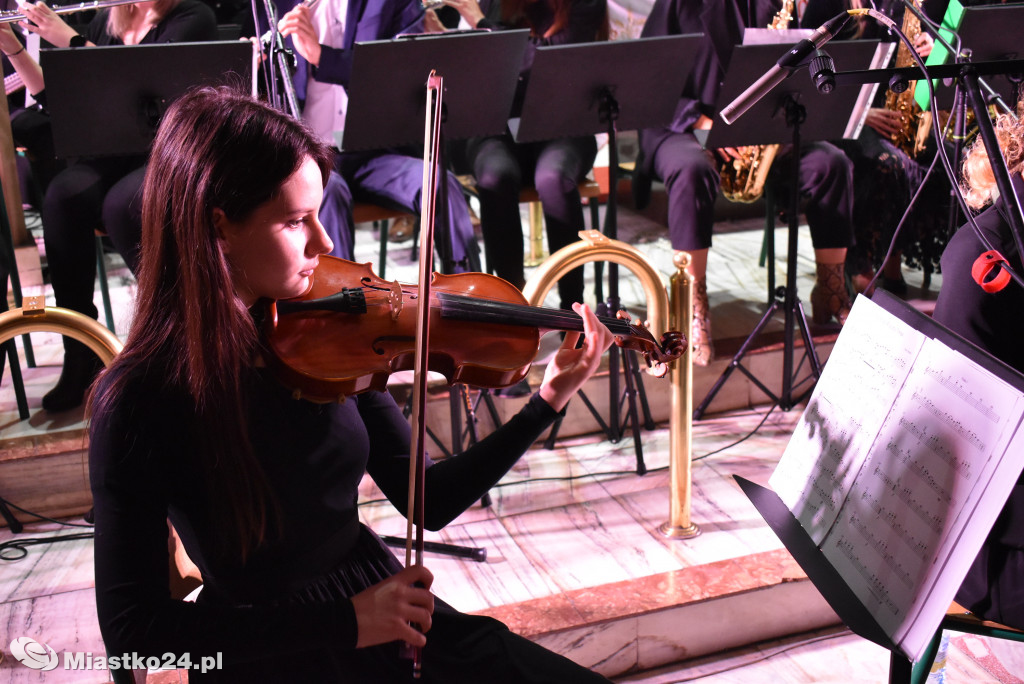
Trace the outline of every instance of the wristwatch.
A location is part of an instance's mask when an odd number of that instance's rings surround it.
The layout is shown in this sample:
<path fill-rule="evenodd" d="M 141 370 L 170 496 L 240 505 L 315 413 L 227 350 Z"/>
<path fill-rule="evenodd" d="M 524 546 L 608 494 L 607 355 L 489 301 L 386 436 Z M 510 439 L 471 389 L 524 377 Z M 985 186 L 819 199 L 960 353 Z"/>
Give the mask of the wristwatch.
<path fill-rule="evenodd" d="M 85 46 L 87 41 L 83 35 L 77 33 L 73 36 L 72 36 L 69 42 L 69 48 L 77 48 Z"/>

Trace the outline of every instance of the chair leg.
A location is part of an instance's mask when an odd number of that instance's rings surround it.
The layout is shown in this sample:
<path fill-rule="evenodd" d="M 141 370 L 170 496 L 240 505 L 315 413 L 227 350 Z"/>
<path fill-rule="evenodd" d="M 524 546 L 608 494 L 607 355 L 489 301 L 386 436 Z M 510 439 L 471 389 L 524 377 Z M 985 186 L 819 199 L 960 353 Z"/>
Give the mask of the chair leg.
<path fill-rule="evenodd" d="M 102 236 L 97 234 L 95 238 L 97 271 L 101 293 L 102 302 L 107 326 L 110 331 L 116 334 L 116 330 L 113 316 L 109 290 L 107 273 L 105 264 L 103 240 Z"/>

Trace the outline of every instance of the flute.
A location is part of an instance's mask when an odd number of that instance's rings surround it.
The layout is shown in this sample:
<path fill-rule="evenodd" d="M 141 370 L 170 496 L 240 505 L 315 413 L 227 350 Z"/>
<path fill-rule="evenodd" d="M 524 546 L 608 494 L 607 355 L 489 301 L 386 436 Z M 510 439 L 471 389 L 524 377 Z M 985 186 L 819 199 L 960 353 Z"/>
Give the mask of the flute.
<path fill-rule="evenodd" d="M 139 2 L 149 2 L 153 0 L 92 0 L 76 5 L 71 5 L 52 7 L 52 11 L 59 15 L 104 8 L 126 4 L 133 4 Z M 26 19 L 26 15 L 15 10 L 9 10 L 7 11 L 0 11 L 0 23 L 9 23 Z"/>

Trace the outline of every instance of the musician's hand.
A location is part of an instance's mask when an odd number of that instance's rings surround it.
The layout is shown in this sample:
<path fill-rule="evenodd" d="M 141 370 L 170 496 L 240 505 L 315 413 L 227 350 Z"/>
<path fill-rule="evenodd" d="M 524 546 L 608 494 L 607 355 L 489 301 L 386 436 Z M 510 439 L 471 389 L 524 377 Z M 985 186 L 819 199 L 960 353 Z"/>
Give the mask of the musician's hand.
<path fill-rule="evenodd" d="M 21 43 L 18 39 L 11 27 L 11 22 L 0 23 L 0 50 L 6 55 L 10 55 L 20 51 L 22 47 Z"/>
<path fill-rule="evenodd" d="M 561 411 L 576 392 L 598 368 L 604 353 L 613 342 L 613 335 L 607 327 L 599 321 L 588 305 L 575 302 L 573 308 L 583 319 L 584 328 L 582 349 L 575 349 L 581 334 L 577 332 L 567 332 L 561 346 L 547 367 L 539 392 L 540 396 L 556 411 Z"/>
<path fill-rule="evenodd" d="M 69 47 L 71 38 L 78 33 L 59 17 L 60 16 L 44 3 L 23 3 L 17 8 L 27 18 L 20 23 L 27 31 L 38 34 L 41 38 L 57 47 Z"/>
<path fill-rule="evenodd" d="M 716 151 L 719 157 L 725 162 L 733 160 L 738 160 L 742 161 L 744 158 L 744 152 L 749 148 L 745 147 L 734 148 L 736 147 L 726 147 L 717 149 Z"/>
<path fill-rule="evenodd" d="M 429 590 L 433 580 L 432 574 L 423 566 L 413 565 L 391 577 L 353 596 L 351 600 L 356 614 L 358 631 L 356 647 L 361 648 L 400 640 L 421 648 L 426 642 L 425 633 L 431 628 L 431 617 L 434 607 L 434 599 Z M 418 631 L 412 624 L 418 625 Z"/>
<path fill-rule="evenodd" d="M 926 32 L 921 31 L 912 42 L 918 55 L 923 58 L 927 57 L 931 54 L 934 44 L 934 40 L 932 36 Z"/>
<path fill-rule="evenodd" d="M 310 9 L 304 5 L 300 4 L 284 15 L 279 21 L 278 29 L 283 37 L 292 37 L 293 44 L 297 52 L 312 65 L 319 66 L 322 49 L 311 16 Z"/>
<path fill-rule="evenodd" d="M 424 33 L 443 33 L 447 31 L 447 29 L 439 19 L 436 12 L 432 9 L 429 9 L 424 12 Z"/>
<path fill-rule="evenodd" d="M 870 108 L 865 119 L 865 124 L 876 131 L 885 138 L 889 138 L 902 129 L 901 117 L 898 112 L 884 108 Z"/>
<path fill-rule="evenodd" d="M 713 119 L 707 116 L 708 115 L 701 114 L 698 119 L 693 125 L 693 130 L 711 130 L 713 123 Z"/>
<path fill-rule="evenodd" d="M 444 0 L 445 4 L 456 9 L 459 13 L 466 21 L 470 27 L 476 28 L 480 20 L 484 19 L 484 15 L 477 0 Z"/>

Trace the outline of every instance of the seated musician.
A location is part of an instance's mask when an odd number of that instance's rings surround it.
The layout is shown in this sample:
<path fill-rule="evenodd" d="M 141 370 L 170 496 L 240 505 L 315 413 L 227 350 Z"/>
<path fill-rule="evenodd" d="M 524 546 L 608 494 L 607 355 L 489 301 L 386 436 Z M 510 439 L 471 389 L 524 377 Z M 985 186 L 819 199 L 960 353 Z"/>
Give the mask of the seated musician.
<path fill-rule="evenodd" d="M 901 297 L 907 294 L 908 286 L 903 277 L 902 264 L 922 269 L 929 275 L 937 267 L 949 226 L 949 184 L 946 175 L 938 168 L 924 181 L 935 154 L 931 114 L 922 115 L 910 88 L 898 96 L 882 85 L 878 90 L 858 138 L 835 141 L 853 160 L 855 187 L 854 213 L 855 245 L 848 251 L 846 266 L 855 291 L 864 293 L 880 269 L 876 285 Z M 875 4 L 875 9 L 889 17 L 908 35 L 922 60 L 931 53 L 933 39 L 927 31 L 914 29 L 918 18 L 896 0 L 884 0 Z M 885 26 L 872 17 L 859 17 L 851 20 L 839 38 L 893 41 L 899 39 Z M 805 26 L 820 25 L 842 10 L 833 0 L 812 0 L 807 6 Z M 945 10 L 944 2 L 921 2 L 921 11 L 937 22 Z M 891 62 L 893 66 L 913 63 L 912 56 L 901 41 Z M 921 191 L 893 246 L 894 233 L 915 194 Z"/>
<path fill-rule="evenodd" d="M 145 156 L 140 155 L 77 159 L 54 177 L 46 190 L 41 210 L 47 266 L 56 304 L 97 319 L 98 311 L 93 301 L 96 270 L 94 231 L 103 227 L 104 204 L 113 201 L 109 191 L 120 180 L 145 163 Z M 21 26 L 57 47 L 128 45 L 211 40 L 217 38 L 213 11 L 200 0 L 155 0 L 147 3 L 124 4 L 100 10 L 88 25 L 84 35 L 78 33 L 47 5 L 40 3 L 19 5 L 19 11 L 27 17 Z M 64 337 L 64 363 L 58 384 L 42 398 L 42 407 L 49 412 L 64 411 L 80 405 L 86 390 L 101 366 L 99 359 L 83 343 Z M 45 104 L 44 73 L 5 23 L 0 30 L 0 47 L 23 78 L 29 91 L 39 101 Z"/>
<path fill-rule="evenodd" d="M 475 177 L 481 208 L 481 227 L 488 271 L 521 288 L 525 285 L 523 231 L 519 207 L 519 193 L 523 186 L 534 185 L 542 204 L 549 251 L 553 252 L 578 240 L 578 233 L 584 229 L 584 216 L 578 185 L 592 168 L 597 152 L 595 136 L 588 135 L 529 143 L 517 143 L 508 132 L 503 135 L 470 139 L 467 144 L 465 164 Z M 526 83 L 537 47 L 606 40 L 608 31 L 606 2 L 602 0 L 545 0 L 541 2 L 524 2 L 520 0 L 445 0 L 446 4 L 457 9 L 467 26 L 483 29 L 529 28 L 530 36 L 524 56 L 511 117 L 520 117 Z M 581 266 L 564 275 L 557 284 L 562 307 L 569 308 L 573 302 L 583 300 L 584 274 Z"/>
<path fill-rule="evenodd" d="M 744 27 L 765 27 L 772 23 L 776 6 L 767 0 L 759 0 L 748 3 L 735 0 L 656 0 L 642 31 L 642 37 L 699 33 L 706 35 L 680 99 L 672 122 L 663 128 L 640 131 L 640 154 L 634 186 L 638 206 L 645 206 L 652 176 L 664 182 L 668 198 L 668 231 L 673 249 L 689 252 L 693 258 L 688 269 L 696 279 L 692 329 L 693 363 L 706 366 L 713 357 L 710 309 L 707 288 L 707 260 L 712 241 L 715 201 L 719 191 L 721 162 L 740 156 L 740 150 L 704 151 L 693 131 L 710 128 L 718 114 L 714 109 L 731 49 L 742 42 Z M 853 181 L 851 163 L 839 148 L 823 141 L 803 145 L 800 151 L 800 192 L 806 199 L 805 213 L 815 251 L 817 282 L 810 295 L 813 321 L 820 324 L 845 321 L 851 307 L 843 270 L 847 251 L 852 242 Z M 782 147 L 773 169 L 786 169 L 792 150 Z M 768 182 L 785 183 L 790 174 L 781 174 Z M 779 197 L 788 197 L 788 190 L 781 187 Z"/>
<path fill-rule="evenodd" d="M 171 106 L 156 137 L 144 187 L 144 223 L 137 314 L 125 347 L 98 379 L 91 399 L 90 474 L 95 510 L 96 601 L 103 639 L 109 653 L 138 653 L 142 657 L 189 653 L 194 660 L 220 653 L 224 669 L 204 673 L 192 668 L 189 682 L 410 682 L 413 664 L 400 656 L 401 641 L 422 648 L 422 683 L 604 682 L 608 680 L 516 634 L 491 618 L 461 614 L 431 595 L 432 573 L 417 564 L 404 569 L 380 539 L 358 520 L 358 484 L 367 472 L 395 506 L 407 511 L 410 424 L 389 393 L 368 391 L 328 405 L 299 399 L 271 373 L 262 358 L 259 319 L 268 300 L 302 295 L 331 244 L 316 214 L 335 154 L 318 136 L 291 117 L 228 89 L 205 88 L 186 95 Z M 427 466 L 424 522 L 430 530 L 443 527 L 487 492 L 552 422 L 580 386 L 596 371 L 613 335 L 584 304 L 575 305 L 586 332 L 567 333 L 538 390 L 516 416 L 467 451 Z M 167 518 L 201 572 L 204 585 L 195 603 L 172 600 L 168 591 Z M 356 354 L 360 339 L 320 340 Z"/>
<path fill-rule="evenodd" d="M 1013 280 L 1001 291 L 990 293 L 984 291 L 972 276 L 972 268 L 976 259 L 988 249 L 968 224 L 954 234 L 943 253 L 941 263 L 943 280 L 932 317 L 1018 371 L 1024 374 L 1024 346 L 1020 342 L 1024 333 L 1024 288 Z M 1022 474 L 956 596 L 956 601 L 980 617 L 1024 630 L 1024 503 L 1024 478 Z M 1000 195 L 984 148 L 979 138 L 966 154 L 963 166 L 967 202 L 974 209 L 986 208 L 975 220 L 991 245 L 1003 255 L 1017 274 L 1024 274 L 1024 265 L 1013 236 L 1009 215 L 1014 205 Z M 1018 204 L 1024 203 L 1024 122 L 1004 114 L 997 122 L 997 137 L 1004 156 Z M 1024 114 L 1023 100 L 1017 107 L 1018 114 Z"/>
<path fill-rule="evenodd" d="M 328 144 L 336 145 L 336 134 L 343 130 L 346 112 L 350 106 L 346 89 L 351 75 L 354 42 L 389 39 L 398 35 L 423 32 L 423 10 L 418 0 L 351 0 L 346 3 L 330 0 L 298 4 L 293 0 L 277 0 L 278 9 L 284 13 L 279 22 L 280 34 L 290 38 L 301 60 L 294 76 L 296 94 L 303 102 L 303 117 Z M 422 158 L 403 148 L 363 152 L 338 152 L 336 166 L 353 199 L 419 215 L 422 180 Z M 438 264 L 438 271 L 480 271 L 479 247 L 476 240 L 467 203 L 457 178 L 449 172 L 447 192 L 452 251 L 450 264 Z M 344 216 L 348 229 L 341 232 L 351 232 L 351 216 Z"/>

